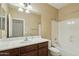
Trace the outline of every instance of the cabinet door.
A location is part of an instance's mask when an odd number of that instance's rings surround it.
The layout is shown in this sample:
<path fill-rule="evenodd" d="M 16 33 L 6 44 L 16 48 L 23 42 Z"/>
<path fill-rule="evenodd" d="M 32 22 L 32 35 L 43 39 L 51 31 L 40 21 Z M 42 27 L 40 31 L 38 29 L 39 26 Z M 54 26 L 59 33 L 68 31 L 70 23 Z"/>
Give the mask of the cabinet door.
<path fill-rule="evenodd" d="M 34 56 L 35 55 L 36 57 L 37 53 L 37 44 L 33 44 L 35 45 L 31 45 L 23 47 L 20 48 L 20 55 L 23 56 Z"/>
<path fill-rule="evenodd" d="M 19 49 L 9 49 L 11 50 L 2 51 L 0 52 L 0 56 L 18 56 L 19 54 Z"/>
<path fill-rule="evenodd" d="M 32 51 L 28 52 L 20 55 L 23 56 L 37 56 L 37 51 Z"/>
<path fill-rule="evenodd" d="M 7 51 L 1 51 L 0 54 L 0 56 L 9 56 L 11 54 Z"/>
<path fill-rule="evenodd" d="M 45 48 L 40 48 L 39 51 L 39 56 L 48 56 L 48 47 L 43 47 Z"/>
<path fill-rule="evenodd" d="M 48 42 L 42 42 L 44 43 L 39 43 L 38 46 L 39 46 L 38 55 L 41 56 L 48 56 Z"/>

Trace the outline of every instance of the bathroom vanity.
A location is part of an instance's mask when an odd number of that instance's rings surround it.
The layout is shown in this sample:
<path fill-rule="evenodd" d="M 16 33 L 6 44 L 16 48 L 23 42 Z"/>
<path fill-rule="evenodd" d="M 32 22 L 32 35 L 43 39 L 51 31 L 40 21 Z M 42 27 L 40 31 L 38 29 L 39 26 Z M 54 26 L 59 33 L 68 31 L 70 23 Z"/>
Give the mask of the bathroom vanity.
<path fill-rule="evenodd" d="M 17 44 L 17 47 L 14 47 L 15 45 L 15 43 L 13 47 L 9 46 L 10 47 L 6 47 L 5 49 L 0 50 L 0 56 L 48 56 L 48 41 L 44 40 L 43 41 L 39 40 L 34 43 L 34 41 L 30 43 L 28 42 L 22 44 L 22 43 L 18 46 Z"/>

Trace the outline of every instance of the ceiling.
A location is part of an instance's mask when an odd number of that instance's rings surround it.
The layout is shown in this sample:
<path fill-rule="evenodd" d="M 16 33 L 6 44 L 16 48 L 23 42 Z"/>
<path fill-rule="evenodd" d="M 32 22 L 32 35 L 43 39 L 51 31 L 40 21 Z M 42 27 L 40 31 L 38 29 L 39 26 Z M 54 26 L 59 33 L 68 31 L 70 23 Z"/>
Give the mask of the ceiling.
<path fill-rule="evenodd" d="M 54 7 L 58 9 L 62 8 L 63 7 L 68 5 L 70 3 L 47 3 L 53 7 Z M 13 5 L 18 7 L 22 7 L 22 5 L 17 3 L 12 3 L 9 5 Z M 31 11 L 38 14 L 39 13 L 40 15 L 39 11 L 33 8 Z"/>
<path fill-rule="evenodd" d="M 63 7 L 68 5 L 70 3 L 50 3 L 48 4 L 58 9 L 62 8 Z"/>
<path fill-rule="evenodd" d="M 58 9 L 62 9 L 61 8 L 68 5 L 70 3 L 47 3 L 50 5 Z M 20 6 L 18 7 L 23 7 L 21 2 L 20 4 L 15 3 L 10 5 Z"/>

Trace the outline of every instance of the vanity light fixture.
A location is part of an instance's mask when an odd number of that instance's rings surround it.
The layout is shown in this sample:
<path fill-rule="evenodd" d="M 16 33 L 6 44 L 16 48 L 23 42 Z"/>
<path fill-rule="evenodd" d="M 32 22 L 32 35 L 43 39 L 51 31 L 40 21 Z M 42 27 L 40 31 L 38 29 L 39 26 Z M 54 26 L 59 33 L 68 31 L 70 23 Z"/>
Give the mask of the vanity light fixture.
<path fill-rule="evenodd" d="M 31 11 L 32 9 L 31 3 L 23 3 L 19 4 L 21 7 L 17 9 L 22 12 L 25 10 L 26 13 L 30 13 L 30 9 Z"/>
<path fill-rule="evenodd" d="M 32 10 L 32 7 L 30 3 L 27 5 L 27 9 L 29 10 Z"/>
<path fill-rule="evenodd" d="M 22 8 L 18 8 L 18 12 L 19 11 L 23 12 L 23 9 Z"/>

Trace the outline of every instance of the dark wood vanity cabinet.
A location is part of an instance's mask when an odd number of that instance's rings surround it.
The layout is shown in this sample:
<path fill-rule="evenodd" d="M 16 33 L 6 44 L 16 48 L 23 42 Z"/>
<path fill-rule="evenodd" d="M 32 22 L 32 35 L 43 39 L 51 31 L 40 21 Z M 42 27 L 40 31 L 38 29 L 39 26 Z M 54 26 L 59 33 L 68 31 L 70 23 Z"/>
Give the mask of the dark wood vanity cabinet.
<path fill-rule="evenodd" d="M 16 49 L 11 49 L 3 51 L 0 51 L 0 56 L 19 56 L 19 48 L 14 48 Z"/>
<path fill-rule="evenodd" d="M 48 56 L 48 42 L 42 42 L 44 43 L 40 43 L 26 46 L 18 48 L 6 50 L 7 51 L 0 51 L 0 56 Z"/>

